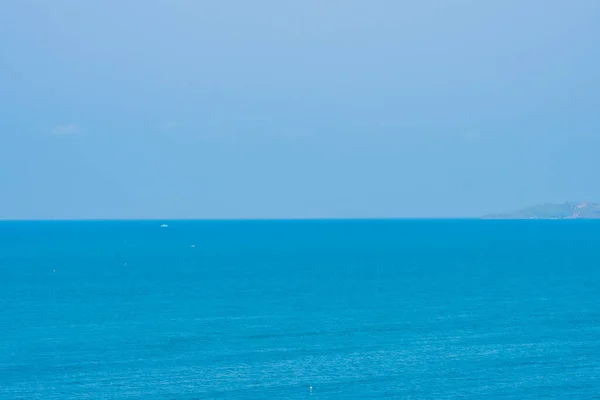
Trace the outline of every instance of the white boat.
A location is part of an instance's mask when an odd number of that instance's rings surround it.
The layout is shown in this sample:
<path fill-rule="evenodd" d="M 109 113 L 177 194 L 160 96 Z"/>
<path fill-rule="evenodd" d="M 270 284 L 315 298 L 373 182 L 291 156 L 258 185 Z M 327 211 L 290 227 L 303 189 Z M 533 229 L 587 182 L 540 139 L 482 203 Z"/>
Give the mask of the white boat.
<path fill-rule="evenodd" d="M 169 226 L 167 224 L 163 224 L 159 227 L 163 228 L 167 228 Z"/>

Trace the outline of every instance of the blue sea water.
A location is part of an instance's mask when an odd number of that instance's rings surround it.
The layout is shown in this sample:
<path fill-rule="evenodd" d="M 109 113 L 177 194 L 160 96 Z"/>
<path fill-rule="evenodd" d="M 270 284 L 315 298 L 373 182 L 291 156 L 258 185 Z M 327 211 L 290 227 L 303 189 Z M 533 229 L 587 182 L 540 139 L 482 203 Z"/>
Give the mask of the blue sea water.
<path fill-rule="evenodd" d="M 600 221 L 534 221 L 400 220 L 390 221 L 170 221 L 167 228 L 160 228 L 161 221 L 67 222 L 0 222 L 0 398 L 5 399 L 440 399 L 600 399 Z"/>

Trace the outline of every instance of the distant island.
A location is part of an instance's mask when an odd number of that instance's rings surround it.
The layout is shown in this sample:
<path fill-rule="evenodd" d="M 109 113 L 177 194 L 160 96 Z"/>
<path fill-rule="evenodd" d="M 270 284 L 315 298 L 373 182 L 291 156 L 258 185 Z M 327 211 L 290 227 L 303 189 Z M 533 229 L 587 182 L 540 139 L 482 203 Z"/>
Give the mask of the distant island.
<path fill-rule="evenodd" d="M 503 214 L 491 214 L 481 217 L 484 219 L 600 219 L 600 204 L 588 202 L 568 202 L 560 204 L 550 204 L 550 203 L 533 206 L 512 212 Z"/>

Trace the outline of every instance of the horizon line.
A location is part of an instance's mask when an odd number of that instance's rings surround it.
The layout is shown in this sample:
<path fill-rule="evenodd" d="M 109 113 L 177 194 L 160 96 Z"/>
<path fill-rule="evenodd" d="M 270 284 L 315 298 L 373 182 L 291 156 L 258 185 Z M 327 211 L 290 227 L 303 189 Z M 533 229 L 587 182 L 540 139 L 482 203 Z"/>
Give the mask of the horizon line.
<path fill-rule="evenodd" d="M 456 220 L 479 219 L 484 219 L 481 217 L 242 217 L 238 218 L 232 217 L 216 217 L 212 218 L 198 217 L 145 217 L 123 218 L 87 218 L 85 217 L 81 218 L 77 217 L 71 218 L 20 218 L 0 218 L 0 222 L 11 221 L 29 221 L 33 222 L 38 221 L 74 221 L 91 221 L 183 221 L 309 221 L 346 220 Z"/>

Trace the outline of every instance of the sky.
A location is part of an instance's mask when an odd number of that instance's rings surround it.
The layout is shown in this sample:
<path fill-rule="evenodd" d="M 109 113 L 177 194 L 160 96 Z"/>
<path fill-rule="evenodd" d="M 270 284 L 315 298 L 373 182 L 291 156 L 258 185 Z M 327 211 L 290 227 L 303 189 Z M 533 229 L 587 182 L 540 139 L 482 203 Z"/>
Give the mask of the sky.
<path fill-rule="evenodd" d="M 253 1 L 149 0 L 4 0 L 0 2 L 0 218 L 379 218 L 472 217 L 545 202 L 600 201 L 600 45 L 600 3 L 596 0 L 448 0 L 444 1 L 354 0 Z"/>

